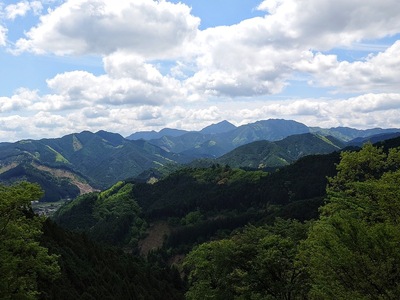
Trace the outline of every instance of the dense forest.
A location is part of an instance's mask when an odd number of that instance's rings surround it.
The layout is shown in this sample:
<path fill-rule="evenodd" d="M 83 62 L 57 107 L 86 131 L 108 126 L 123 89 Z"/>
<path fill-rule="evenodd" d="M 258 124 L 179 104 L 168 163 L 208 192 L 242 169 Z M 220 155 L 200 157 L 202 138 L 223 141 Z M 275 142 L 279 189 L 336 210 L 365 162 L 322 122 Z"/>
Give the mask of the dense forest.
<path fill-rule="evenodd" d="M 270 172 L 234 169 L 226 165 L 215 164 L 209 168 L 183 168 L 156 182 L 146 183 L 133 180 L 121 181 L 105 191 L 83 195 L 63 206 L 54 217 L 55 223 L 33 214 L 29 203 L 42 195 L 38 185 L 25 183 L 1 187 L 0 220 L 0 294 L 6 299 L 163 299 L 393 299 L 400 293 L 400 250 L 400 157 L 399 138 L 379 145 L 366 144 L 362 149 L 324 155 L 307 156 L 289 166 Z M 159 228 L 163 228 L 162 234 L 156 242 L 150 240 Z"/>

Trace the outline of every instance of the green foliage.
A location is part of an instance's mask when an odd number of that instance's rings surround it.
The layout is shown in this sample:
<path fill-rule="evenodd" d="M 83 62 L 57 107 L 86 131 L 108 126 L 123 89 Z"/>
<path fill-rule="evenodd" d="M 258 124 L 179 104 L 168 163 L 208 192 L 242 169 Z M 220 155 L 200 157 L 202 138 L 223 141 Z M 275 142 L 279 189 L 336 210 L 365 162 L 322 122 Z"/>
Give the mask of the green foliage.
<path fill-rule="evenodd" d="M 343 152 L 337 176 L 331 179 L 328 189 L 328 197 L 326 205 L 321 209 L 322 215 L 312 228 L 306 241 L 302 253 L 303 258 L 309 270 L 312 280 L 312 287 L 310 295 L 313 299 L 395 299 L 400 292 L 400 251 L 398 246 L 400 242 L 400 187 L 399 152 L 396 148 L 386 153 L 381 148 L 377 148 L 367 143 L 360 152 Z"/>
<path fill-rule="evenodd" d="M 215 161 L 221 164 L 228 164 L 233 167 L 246 167 L 255 169 L 260 168 L 286 166 L 304 156 L 308 155 L 329 153 L 340 150 L 345 145 L 341 142 L 331 137 L 329 139 L 316 134 L 305 133 L 307 134 L 303 134 L 290 136 L 282 140 L 274 142 L 264 140 L 250 143 L 239 147 L 224 155 Z"/>
<path fill-rule="evenodd" d="M 115 245 L 136 247 L 138 241 L 143 235 L 147 227 L 147 223 L 141 216 L 141 209 L 135 200 L 132 193 L 133 185 L 132 183 L 119 182 L 110 188 L 100 193 L 94 193 L 81 196 L 65 205 L 54 215 L 54 219 L 61 225 L 68 229 L 73 230 L 85 231 L 88 235 L 96 240 Z"/>
<path fill-rule="evenodd" d="M 190 225 L 198 223 L 202 220 L 203 217 L 200 211 L 196 210 L 198 211 L 193 211 L 188 213 L 183 219 L 182 217 L 181 224 L 184 225 Z"/>
<path fill-rule="evenodd" d="M 56 281 L 39 280 L 40 299 L 63 299 L 67 300 L 72 299 L 165 299 L 178 300 L 183 299 L 183 284 L 176 270 L 164 265 L 158 265 L 147 262 L 139 257 L 127 254 L 118 249 L 95 243 L 82 234 L 67 232 L 48 219 L 44 225 L 44 234 L 41 241 L 51 252 L 59 256 L 61 275 Z"/>
<path fill-rule="evenodd" d="M 38 185 L 23 182 L 12 186 L 6 186 L 0 185 L 0 294 L 2 299 L 34 299 L 38 296 L 37 283 L 38 278 L 54 279 L 58 275 L 59 269 L 56 255 L 49 255 L 47 249 L 39 244 L 39 240 L 42 234 L 42 227 L 43 219 L 32 214 L 30 205 L 31 201 L 39 199 L 43 194 Z"/>
<path fill-rule="evenodd" d="M 299 243 L 306 235 L 308 225 L 295 221 L 288 221 L 278 220 L 273 226 L 257 227 L 251 226 L 246 227 L 244 231 L 226 239 L 204 243 L 192 250 L 186 258 L 184 265 L 189 272 L 189 289 L 186 295 L 186 299 L 303 299 L 307 291 L 307 277 L 304 270 L 296 264 L 296 259 Z"/>
<path fill-rule="evenodd" d="M 13 183 L 22 181 L 26 181 L 39 184 L 44 192 L 39 201 L 46 202 L 54 202 L 58 201 L 62 199 L 70 198 L 74 198 L 78 196 L 80 192 L 77 186 L 76 186 L 67 179 L 65 178 L 58 178 L 52 175 L 48 172 L 42 171 L 34 167 L 28 163 L 22 163 L 14 168 L 5 172 L 0 174 L 0 181 L 8 183 Z"/>
<path fill-rule="evenodd" d="M 83 231 L 89 229 L 97 222 L 93 215 L 93 208 L 98 198 L 98 193 L 89 193 L 78 197 L 72 201 L 67 202 L 56 211 L 52 218 L 56 220 L 61 225 L 65 228 L 69 230 L 74 230 Z"/>
<path fill-rule="evenodd" d="M 326 176 L 335 175 L 335 163 L 339 161 L 339 154 L 335 153 L 329 155 L 320 155 L 302 158 L 294 164 L 272 173 L 234 169 L 228 166 L 214 165 L 209 168 L 187 168 L 179 170 L 153 184 L 134 182 L 121 182 L 100 193 L 81 196 L 62 207 L 53 217 L 59 224 L 68 229 L 85 231 L 91 237 L 117 245 L 125 246 L 130 244 L 133 248 L 138 239 L 141 239 L 149 223 L 160 220 L 175 220 L 170 223 L 173 227 L 165 242 L 166 249 L 172 248 L 170 254 L 187 253 L 194 244 L 202 243 L 213 237 L 228 234 L 233 230 L 244 226 L 249 223 L 271 223 L 277 217 L 305 220 L 318 217 L 318 208 L 322 202 L 327 182 Z"/>
<path fill-rule="evenodd" d="M 148 169 L 178 163 L 187 162 L 187 159 L 177 154 L 167 152 L 155 146 L 143 141 L 130 141 L 117 134 L 109 133 L 102 131 L 95 133 L 85 131 L 80 133 L 67 135 L 61 138 L 53 139 L 44 139 L 37 141 L 33 140 L 4 144 L 0 151 L 0 159 L 1 165 L 6 166 L 18 165 L 22 163 L 30 164 L 35 163 L 55 169 L 67 169 L 85 179 L 91 185 L 96 188 L 108 188 L 118 181 L 136 176 Z"/>

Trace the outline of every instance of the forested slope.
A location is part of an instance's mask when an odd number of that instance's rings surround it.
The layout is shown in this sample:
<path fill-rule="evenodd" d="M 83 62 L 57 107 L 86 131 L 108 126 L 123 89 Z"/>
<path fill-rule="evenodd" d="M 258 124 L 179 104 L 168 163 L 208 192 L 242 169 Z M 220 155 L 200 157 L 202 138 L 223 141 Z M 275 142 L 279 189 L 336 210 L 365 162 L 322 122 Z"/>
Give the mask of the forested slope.
<path fill-rule="evenodd" d="M 321 209 L 321 215 L 317 220 L 305 223 L 287 220 L 277 220 L 274 225 L 249 226 L 227 238 L 208 242 L 195 247 L 185 259 L 184 265 L 189 275 L 189 289 L 186 295 L 186 299 L 220 299 L 224 297 L 231 299 L 396 299 L 400 291 L 400 251 L 398 247 L 400 232 L 400 149 L 392 149 L 387 152 L 368 143 L 360 152 L 344 152 L 337 167 L 338 173 L 329 180 L 326 202 Z"/>
<path fill-rule="evenodd" d="M 271 174 L 263 171 L 247 171 L 218 165 L 208 168 L 187 168 L 176 171 L 165 178 L 153 184 L 134 182 L 121 182 L 106 191 L 82 196 L 61 208 L 55 216 L 55 220 L 64 227 L 73 230 L 81 230 L 98 240 L 122 246 L 135 247 L 138 241 L 143 239 L 148 225 L 163 220 L 170 226 L 170 234 L 166 240 L 166 247 L 178 248 L 185 245 L 189 246 L 207 240 L 216 234 L 223 232 L 229 232 L 250 222 L 254 223 L 265 222 L 279 216 L 304 220 L 317 217 L 319 207 L 322 203 L 327 182 L 326 177 L 335 175 L 335 163 L 339 162 L 339 153 L 333 153 L 329 155 L 319 155 L 306 157 L 291 165 Z"/>
<path fill-rule="evenodd" d="M 81 197 L 64 207 L 57 216 L 56 221 L 68 228 L 85 232 L 95 239 L 120 246 L 138 253 L 151 228 L 162 228 L 153 224 L 162 224 L 169 227 L 160 249 L 148 252 L 148 260 L 163 263 L 178 263 L 182 275 L 188 279 L 187 299 L 219 299 L 223 297 L 231 299 L 392 299 L 398 292 L 400 254 L 397 247 L 398 227 L 398 207 L 400 157 L 398 148 L 400 139 L 394 139 L 381 144 L 382 148 L 377 148 L 368 143 L 363 149 L 349 149 L 341 153 L 307 156 L 293 164 L 271 173 L 233 169 L 228 166 L 215 165 L 209 168 L 190 168 L 182 169 L 153 184 L 142 183 L 131 181 L 123 182 L 104 192 Z M 128 215 L 123 207 L 132 207 Z"/>

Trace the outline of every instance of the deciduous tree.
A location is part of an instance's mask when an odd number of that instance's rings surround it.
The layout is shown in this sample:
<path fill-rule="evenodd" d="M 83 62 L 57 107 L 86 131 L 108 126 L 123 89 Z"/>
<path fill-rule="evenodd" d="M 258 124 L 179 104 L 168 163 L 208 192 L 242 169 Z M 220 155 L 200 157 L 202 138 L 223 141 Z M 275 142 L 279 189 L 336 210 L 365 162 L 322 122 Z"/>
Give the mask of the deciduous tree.
<path fill-rule="evenodd" d="M 37 200 L 42 196 L 42 192 L 39 186 L 34 184 L 24 182 L 11 186 L 6 186 L 0 185 L 0 294 L 3 299 L 34 299 L 38 296 L 37 287 L 37 279 L 39 276 L 46 277 L 50 279 L 56 277 L 59 271 L 59 267 L 57 263 L 57 256 L 53 255 L 49 255 L 47 249 L 40 245 L 39 240 L 42 233 L 42 224 L 44 219 L 33 214 L 31 208 L 31 201 Z"/>

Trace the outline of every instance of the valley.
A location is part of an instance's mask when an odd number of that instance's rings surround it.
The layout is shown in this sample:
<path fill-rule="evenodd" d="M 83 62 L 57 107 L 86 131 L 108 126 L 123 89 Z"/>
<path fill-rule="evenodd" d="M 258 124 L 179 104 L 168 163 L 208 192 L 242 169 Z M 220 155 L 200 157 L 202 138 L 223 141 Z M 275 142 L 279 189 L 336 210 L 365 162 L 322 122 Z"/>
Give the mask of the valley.
<path fill-rule="evenodd" d="M 345 140 L 312 132 L 300 133 L 296 133 L 277 140 L 255 140 L 217 157 L 189 155 L 187 149 L 178 154 L 143 140 L 130 141 L 117 134 L 102 132 L 73 134 L 57 139 L 11 143 L 0 148 L 2 171 L 0 178 L 7 185 L 14 185 L 23 180 L 39 185 L 44 192 L 44 196 L 30 205 L 36 213 L 50 217 L 44 224 L 44 235 L 41 244 L 57 255 L 62 266 L 54 283 L 39 280 L 39 288 L 51 298 L 58 298 L 61 292 L 80 295 L 90 287 L 92 296 L 110 294 L 110 283 L 134 277 L 132 284 L 122 283 L 119 297 L 127 297 L 127 291 L 144 295 L 159 295 L 165 291 L 169 299 L 199 299 L 195 294 L 203 295 L 214 290 L 225 295 L 239 294 L 246 298 L 269 294 L 275 287 L 280 300 L 285 289 L 302 298 L 311 290 L 303 288 L 314 282 L 311 276 L 316 270 L 310 265 L 299 271 L 294 266 L 309 263 L 298 259 L 298 255 L 308 255 L 297 247 L 312 238 L 310 224 L 322 224 L 321 209 L 328 209 L 327 199 L 332 199 L 332 189 L 338 188 L 338 194 L 349 179 L 359 178 L 352 171 L 344 175 L 345 165 L 368 177 L 370 169 L 358 169 L 357 164 L 364 166 L 364 160 L 374 162 L 367 164 L 383 173 L 375 180 L 383 180 L 398 169 L 398 149 L 400 142 L 396 130 L 388 133 L 384 130 L 376 135 Z M 301 276 L 291 285 L 286 277 L 276 278 L 274 274 L 265 273 L 273 265 L 280 272 L 300 272 Z M 124 265 L 131 266 L 135 272 L 146 269 L 146 278 L 139 279 L 125 269 Z M 205 276 L 211 269 L 222 274 L 220 283 L 212 283 L 212 277 Z M 212 136 L 223 134 L 224 130 L 212 125 L 204 131 Z M 272 283 L 259 285 L 251 280 L 259 280 L 266 275 Z M 258 139 L 263 129 L 273 135 L 271 127 L 257 128 L 258 134 L 251 137 Z M 281 256 L 287 257 L 285 264 L 275 264 Z M 93 265 L 92 256 L 94 251 L 99 267 Z M 77 265 L 85 265 L 90 275 Z M 113 257 L 114 262 L 110 266 L 108 256 Z M 271 260 L 266 260 L 270 255 L 279 255 Z M 370 139 L 380 142 L 372 146 Z M 361 148 L 357 146 L 361 141 L 366 144 Z M 141 281 L 144 289 L 138 292 Z M 315 253 L 323 250 L 309 249 Z"/>
<path fill-rule="evenodd" d="M 102 131 L 94 133 L 86 131 L 67 135 L 57 139 L 26 140 L 13 143 L 5 143 L 0 149 L 0 182 L 14 182 L 22 180 L 39 183 L 46 192 L 42 201 L 49 202 L 75 198 L 77 195 L 107 188 L 119 181 L 134 177 L 146 181 L 152 178 L 160 178 L 185 165 L 197 167 L 207 167 L 214 164 L 227 165 L 236 168 L 242 168 L 272 170 L 292 163 L 304 156 L 316 154 L 325 154 L 342 149 L 348 145 L 361 145 L 370 139 L 376 142 L 383 139 L 395 137 L 399 129 L 381 129 L 359 130 L 348 128 L 335 128 L 325 129 L 308 127 L 301 123 L 289 120 L 271 119 L 248 124 L 237 127 L 226 121 L 210 125 L 197 132 L 171 129 L 166 129 L 159 132 L 139 132 L 125 138 L 118 134 Z"/>

